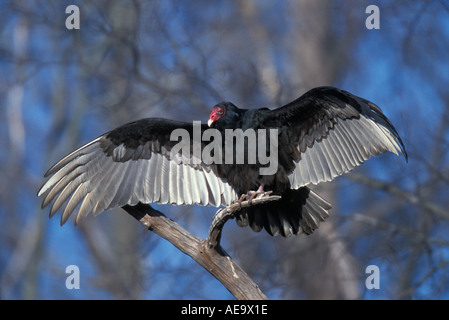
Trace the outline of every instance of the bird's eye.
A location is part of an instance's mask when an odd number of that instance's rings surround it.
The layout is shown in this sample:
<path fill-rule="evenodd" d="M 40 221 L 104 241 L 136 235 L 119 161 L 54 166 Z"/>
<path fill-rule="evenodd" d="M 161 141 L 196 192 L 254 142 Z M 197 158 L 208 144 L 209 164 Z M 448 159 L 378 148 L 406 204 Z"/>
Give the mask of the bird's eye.
<path fill-rule="evenodd" d="M 222 115 L 224 114 L 224 110 L 222 109 L 218 109 L 216 112 L 216 114 L 221 116 Z"/>

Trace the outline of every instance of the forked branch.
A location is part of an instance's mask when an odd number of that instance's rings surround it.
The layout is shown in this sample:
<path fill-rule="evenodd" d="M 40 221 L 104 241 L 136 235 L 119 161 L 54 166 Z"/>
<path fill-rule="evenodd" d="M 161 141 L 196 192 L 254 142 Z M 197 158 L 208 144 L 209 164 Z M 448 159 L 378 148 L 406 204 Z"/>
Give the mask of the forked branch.
<path fill-rule="evenodd" d="M 228 220 L 234 218 L 237 212 L 242 208 L 247 207 L 280 199 L 282 196 L 275 195 L 271 195 L 272 191 L 264 192 L 264 193 L 252 200 L 248 200 L 240 202 L 237 202 L 229 206 L 223 208 L 217 211 L 214 216 L 209 230 L 207 242 L 209 247 L 212 248 L 218 247 L 220 244 L 221 236 L 224 225 Z"/>
<path fill-rule="evenodd" d="M 135 206 L 124 206 L 123 209 L 136 219 L 148 230 L 152 231 L 173 244 L 177 248 L 202 266 L 218 280 L 239 300 L 262 299 L 268 299 L 254 282 L 245 272 L 222 248 L 220 244 L 222 229 L 225 223 L 230 219 L 235 217 L 235 214 L 240 208 L 280 199 L 280 196 L 270 196 L 268 192 L 251 201 L 244 201 L 240 203 L 235 203 L 225 208 L 218 210 L 214 217 L 209 231 L 209 235 L 207 239 L 203 239 L 196 236 L 191 233 L 174 221 L 168 218 L 162 213 L 149 205 L 140 203 Z"/>

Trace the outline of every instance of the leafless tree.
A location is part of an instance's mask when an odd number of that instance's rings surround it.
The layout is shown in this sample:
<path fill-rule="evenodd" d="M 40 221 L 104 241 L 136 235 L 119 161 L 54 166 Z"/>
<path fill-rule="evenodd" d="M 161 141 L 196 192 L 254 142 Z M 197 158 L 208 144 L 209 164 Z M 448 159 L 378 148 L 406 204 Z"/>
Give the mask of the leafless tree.
<path fill-rule="evenodd" d="M 231 220 L 223 230 L 222 245 L 268 297 L 288 299 L 352 299 L 378 297 L 395 299 L 448 297 L 448 237 L 449 131 L 448 61 L 449 41 L 446 25 L 449 9 L 444 1 L 422 2 L 398 1 L 380 4 L 380 30 L 367 30 L 365 25 L 367 1 L 209 1 L 86 0 L 80 3 L 81 30 L 66 30 L 65 25 L 67 1 L 13 1 L 1 3 L 0 18 L 0 89 L 1 149 L 0 216 L 5 227 L 0 230 L 0 298 L 47 298 L 74 297 L 64 286 L 66 264 L 83 264 L 83 297 L 131 299 L 148 298 L 232 298 L 225 289 L 211 283 L 207 272 L 158 236 L 145 230 L 121 209 L 87 220 L 79 227 L 54 228 L 58 221 L 46 219 L 36 195 L 44 171 L 58 158 L 116 126 L 139 118 L 156 116 L 184 120 L 206 119 L 212 105 L 221 100 L 229 100 L 242 107 L 261 106 L 275 107 L 292 100 L 314 86 L 334 85 L 363 96 L 381 106 L 403 137 L 410 159 L 408 165 L 396 157 L 384 156 L 370 160 L 353 173 L 317 188 L 333 206 L 332 215 L 313 235 L 285 239 L 238 228 Z M 155 206 L 159 210 L 200 238 L 206 238 L 216 208 Z M 378 265 L 381 272 L 381 289 L 367 291 L 365 267 L 372 264 Z M 186 286 L 170 286 L 174 278 L 183 280 Z"/>

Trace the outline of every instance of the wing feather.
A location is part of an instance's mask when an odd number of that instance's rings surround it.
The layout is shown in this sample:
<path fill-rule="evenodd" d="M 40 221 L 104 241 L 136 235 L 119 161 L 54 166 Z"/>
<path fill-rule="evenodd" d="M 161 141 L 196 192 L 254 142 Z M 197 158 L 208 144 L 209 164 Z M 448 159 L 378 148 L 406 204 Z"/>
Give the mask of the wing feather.
<path fill-rule="evenodd" d="M 296 100 L 278 109 L 264 111 L 260 116 L 261 122 L 264 127 L 278 127 L 280 134 L 280 140 L 290 144 L 289 148 L 294 148 L 299 152 L 299 156 L 287 152 L 289 159 L 282 159 L 284 164 L 289 161 L 295 162 L 293 168 L 288 174 L 291 187 L 297 189 L 303 186 L 332 180 L 336 177 L 350 171 L 371 157 L 389 151 L 397 154 L 402 153 L 407 160 L 407 154 L 401 139 L 392 124 L 384 115 L 379 107 L 369 101 L 356 96 L 348 92 L 331 87 L 320 87 L 311 90 Z"/>
<path fill-rule="evenodd" d="M 169 165 L 169 161 L 166 157 L 162 156 L 161 155 L 162 162 L 160 178 L 160 203 L 165 204 L 169 203 L 169 194 L 170 190 L 169 185 L 169 172 L 170 170 Z"/>
<path fill-rule="evenodd" d="M 171 158 L 170 150 L 176 142 L 169 141 L 171 131 L 180 127 L 192 132 L 192 124 L 183 123 L 160 119 L 146 119 L 123 126 L 103 135 L 66 156 L 49 169 L 46 174 L 48 178 L 37 194 L 44 197 L 42 206 L 51 205 L 50 216 L 54 215 L 59 210 L 63 211 L 61 218 L 61 224 L 65 223 L 72 214 L 76 215 L 76 224 L 90 213 L 95 215 L 110 209 L 127 205 L 135 205 L 139 202 L 146 203 L 198 204 L 219 206 L 229 204 L 237 198 L 236 192 L 226 181 L 215 174 L 214 165 L 182 163 Z"/>

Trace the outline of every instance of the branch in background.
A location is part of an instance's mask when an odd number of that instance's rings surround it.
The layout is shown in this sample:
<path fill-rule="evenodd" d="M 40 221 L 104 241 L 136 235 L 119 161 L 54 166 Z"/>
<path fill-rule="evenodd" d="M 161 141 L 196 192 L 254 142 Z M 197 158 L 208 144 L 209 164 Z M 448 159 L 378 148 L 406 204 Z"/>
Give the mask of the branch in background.
<path fill-rule="evenodd" d="M 389 230 L 393 233 L 398 234 L 402 234 L 409 237 L 417 242 L 421 243 L 445 246 L 449 247 L 449 241 L 448 241 L 434 237 L 429 237 L 429 235 L 422 232 L 418 229 L 412 229 L 395 224 L 373 217 L 371 217 L 361 213 L 352 213 L 348 218 L 356 222 L 363 223 L 370 225 L 372 228 L 376 228 L 380 230 Z"/>
<path fill-rule="evenodd" d="M 220 244 L 221 235 L 223 226 L 229 219 L 234 218 L 235 214 L 240 208 L 279 199 L 279 196 L 270 196 L 267 192 L 261 197 L 248 201 L 244 201 L 240 203 L 236 203 L 220 210 L 215 214 L 209 231 L 209 235 L 207 239 L 202 239 L 194 235 L 172 220 L 168 218 L 161 212 L 153 208 L 149 205 L 140 203 L 135 206 L 124 206 L 123 209 L 136 219 L 147 229 L 157 234 L 171 243 L 182 252 L 188 255 L 195 261 L 201 265 L 226 287 L 237 299 L 242 300 L 268 299 L 248 275 L 232 259 L 222 248 Z"/>
<path fill-rule="evenodd" d="M 444 219 L 449 219 L 449 212 L 441 207 L 435 203 L 430 201 L 425 198 L 418 195 L 413 194 L 402 189 L 389 183 L 359 174 L 355 173 L 352 173 L 347 177 L 353 180 L 361 182 L 370 187 L 376 188 L 388 192 L 393 195 L 406 200 L 413 204 L 420 205 L 423 209 L 435 214 Z"/>

